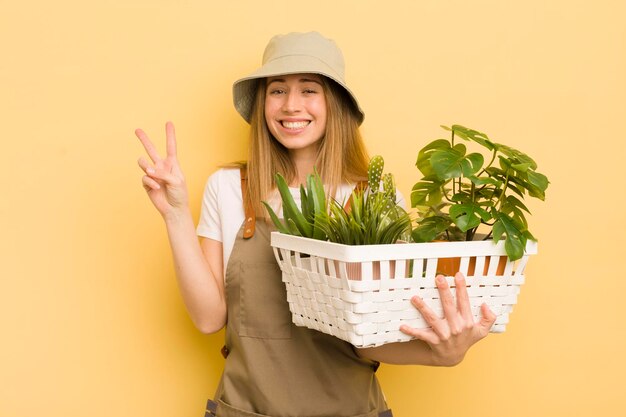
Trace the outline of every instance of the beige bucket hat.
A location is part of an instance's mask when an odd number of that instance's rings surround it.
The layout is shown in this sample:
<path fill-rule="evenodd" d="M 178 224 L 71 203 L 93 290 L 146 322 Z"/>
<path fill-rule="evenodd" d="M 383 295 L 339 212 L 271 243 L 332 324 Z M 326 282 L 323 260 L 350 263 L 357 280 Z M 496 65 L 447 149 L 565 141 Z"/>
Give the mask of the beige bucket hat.
<path fill-rule="evenodd" d="M 233 87 L 233 98 L 235 107 L 245 120 L 250 123 L 252 112 L 252 107 L 259 79 L 271 76 L 305 73 L 313 73 L 325 76 L 333 80 L 346 90 L 358 112 L 358 121 L 360 125 L 364 118 L 364 113 L 361 109 L 355 96 L 345 83 L 345 65 L 343 55 L 334 41 L 326 38 L 317 32 L 295 33 L 274 36 L 269 42 L 264 52 L 261 68 L 247 76 L 234 82 Z"/>

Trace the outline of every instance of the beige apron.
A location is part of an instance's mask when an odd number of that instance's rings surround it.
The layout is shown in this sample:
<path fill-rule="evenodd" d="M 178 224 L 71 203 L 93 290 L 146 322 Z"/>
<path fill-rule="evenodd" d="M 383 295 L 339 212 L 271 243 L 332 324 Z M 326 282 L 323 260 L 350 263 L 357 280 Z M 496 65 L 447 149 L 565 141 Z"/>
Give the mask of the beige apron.
<path fill-rule="evenodd" d="M 286 297 L 286 290 L 270 244 L 270 227 L 261 217 L 256 222 L 247 204 L 245 221 L 238 234 L 226 270 L 225 290 L 227 299 L 228 319 L 223 353 L 226 358 L 224 371 L 215 396 L 216 403 L 209 400 L 206 416 L 233 417 L 263 416 L 282 417 L 365 417 L 392 416 L 386 404 L 375 373 L 379 363 L 360 358 L 350 344 L 332 336 L 293 324 Z"/>

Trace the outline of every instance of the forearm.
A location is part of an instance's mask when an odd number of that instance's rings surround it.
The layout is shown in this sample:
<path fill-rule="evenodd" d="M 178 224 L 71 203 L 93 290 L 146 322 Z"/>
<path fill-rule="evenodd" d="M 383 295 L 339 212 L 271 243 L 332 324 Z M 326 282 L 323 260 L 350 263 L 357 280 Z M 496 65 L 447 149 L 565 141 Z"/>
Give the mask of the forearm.
<path fill-rule="evenodd" d="M 415 365 L 438 366 L 454 366 L 461 361 L 452 360 L 448 362 L 444 362 L 437 360 L 428 344 L 420 340 L 412 340 L 407 342 L 389 343 L 378 347 L 362 348 L 357 348 L 357 353 L 362 357 L 384 363 L 400 365 Z"/>
<path fill-rule="evenodd" d="M 213 269 L 204 255 L 195 232 L 195 225 L 188 209 L 165 217 L 165 221 L 172 253 L 177 279 L 182 296 L 188 312 L 197 328 L 204 333 L 213 333 L 221 329 L 226 324 L 226 304 L 224 295 L 222 271 Z"/>

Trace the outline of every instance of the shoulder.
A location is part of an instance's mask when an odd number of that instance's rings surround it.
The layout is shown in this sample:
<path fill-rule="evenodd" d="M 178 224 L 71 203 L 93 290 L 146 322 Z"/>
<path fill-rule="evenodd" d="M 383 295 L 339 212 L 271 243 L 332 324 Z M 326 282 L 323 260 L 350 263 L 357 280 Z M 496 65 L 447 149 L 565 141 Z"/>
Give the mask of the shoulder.
<path fill-rule="evenodd" d="M 234 185 L 240 186 L 240 179 L 241 181 L 240 170 L 237 168 L 232 168 L 229 167 L 225 168 L 220 168 L 210 175 L 207 182 L 208 185 L 219 186 L 231 187 Z"/>
<path fill-rule="evenodd" d="M 229 210 L 242 204 L 241 185 L 241 179 L 239 169 L 235 168 L 220 168 L 209 176 L 206 183 L 203 195 L 203 204 L 216 210 Z"/>
<path fill-rule="evenodd" d="M 211 194 L 215 196 L 219 195 L 221 199 L 228 196 L 233 195 L 241 197 L 241 178 L 239 169 L 235 168 L 220 168 L 209 176 L 205 188 L 205 194 Z"/>

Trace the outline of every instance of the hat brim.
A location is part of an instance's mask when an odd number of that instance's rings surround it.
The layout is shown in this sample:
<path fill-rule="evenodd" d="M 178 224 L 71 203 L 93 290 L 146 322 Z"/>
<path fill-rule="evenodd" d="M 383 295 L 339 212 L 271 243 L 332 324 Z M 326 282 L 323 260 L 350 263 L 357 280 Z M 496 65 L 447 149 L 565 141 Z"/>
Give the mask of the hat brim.
<path fill-rule="evenodd" d="M 364 113 L 360 107 L 353 92 L 346 86 L 343 80 L 332 68 L 322 61 L 312 56 L 300 55 L 287 55 L 268 62 L 256 71 L 245 77 L 234 82 L 233 87 L 233 99 L 235 108 L 248 123 L 251 123 L 252 109 L 259 79 L 275 76 L 303 73 L 309 73 L 322 75 L 331 79 L 341 86 L 348 94 L 358 114 L 358 124 L 360 125 L 364 119 Z"/>

